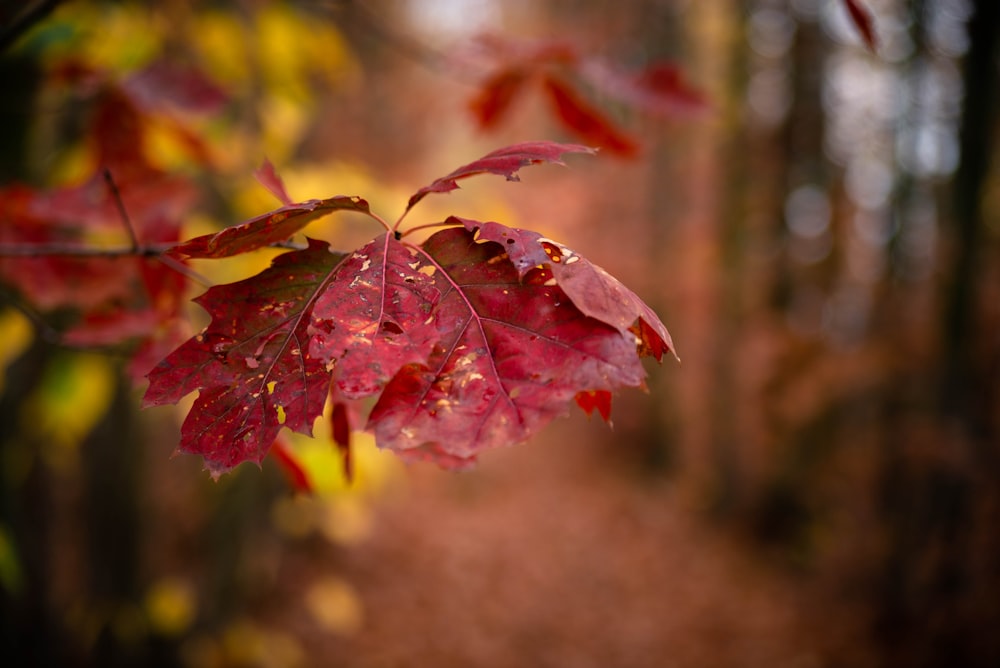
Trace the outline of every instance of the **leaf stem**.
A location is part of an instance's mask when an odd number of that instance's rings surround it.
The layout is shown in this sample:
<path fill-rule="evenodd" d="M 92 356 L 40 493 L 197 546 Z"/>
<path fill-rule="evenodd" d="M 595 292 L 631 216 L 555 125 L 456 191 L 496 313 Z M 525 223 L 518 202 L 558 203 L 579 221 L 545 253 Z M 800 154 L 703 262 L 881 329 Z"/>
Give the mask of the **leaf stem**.
<path fill-rule="evenodd" d="M 411 227 L 399 234 L 400 238 L 405 237 L 412 233 L 420 230 L 429 229 L 451 227 L 459 227 L 459 224 L 446 221 L 442 221 L 440 222 L 420 225 Z"/>
<path fill-rule="evenodd" d="M 398 225 L 398 221 L 396 226 L 390 226 L 382 217 L 375 213 L 369 210 L 368 215 L 377 221 L 386 231 L 391 232 L 395 232 Z"/>
<path fill-rule="evenodd" d="M 407 233 L 399 234 L 398 230 L 400 226 L 412 207 L 408 206 L 398 218 L 395 223 L 392 227 L 390 231 L 400 236 L 404 235 Z"/>

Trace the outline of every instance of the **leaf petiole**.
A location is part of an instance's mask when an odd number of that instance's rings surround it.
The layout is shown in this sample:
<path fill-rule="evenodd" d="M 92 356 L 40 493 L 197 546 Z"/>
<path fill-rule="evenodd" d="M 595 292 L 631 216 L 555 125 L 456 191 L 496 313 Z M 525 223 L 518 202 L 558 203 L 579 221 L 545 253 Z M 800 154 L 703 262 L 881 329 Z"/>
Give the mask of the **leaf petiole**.
<path fill-rule="evenodd" d="M 457 227 L 462 226 L 457 223 L 446 220 L 440 222 L 420 225 L 408 228 L 408 229 L 402 232 L 397 232 L 397 239 L 404 238 L 412 233 L 420 230 L 453 227 Z"/>

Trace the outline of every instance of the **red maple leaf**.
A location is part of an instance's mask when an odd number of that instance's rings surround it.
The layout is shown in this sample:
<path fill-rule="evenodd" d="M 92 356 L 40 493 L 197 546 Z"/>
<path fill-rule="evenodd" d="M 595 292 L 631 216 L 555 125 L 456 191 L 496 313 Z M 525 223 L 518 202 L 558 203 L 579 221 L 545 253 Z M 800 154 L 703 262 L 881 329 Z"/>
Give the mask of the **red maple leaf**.
<path fill-rule="evenodd" d="M 189 258 L 224 258 L 244 253 L 286 240 L 311 222 L 336 211 L 347 210 L 369 214 L 369 204 L 359 197 L 337 196 L 321 200 L 310 200 L 300 203 L 287 205 L 238 225 L 226 228 L 216 233 L 199 236 L 178 245 L 170 251 L 174 254 Z"/>
<path fill-rule="evenodd" d="M 173 403 L 192 391 L 201 391 L 182 428 L 181 451 L 202 454 L 208 468 L 215 476 L 246 460 L 260 462 L 283 426 L 310 435 L 315 418 L 321 414 L 329 390 L 330 372 L 325 363 L 311 355 L 308 331 L 312 304 L 344 256 L 330 251 L 327 243 L 311 241 L 307 249 L 277 256 L 271 267 L 255 277 L 231 284 L 215 286 L 195 301 L 214 316 L 208 327 L 165 358 L 149 375 L 150 384 L 143 401 L 146 406 Z"/>
<path fill-rule="evenodd" d="M 645 372 L 639 358 L 673 350 L 666 329 L 649 308 L 610 275 L 566 247 L 528 231 L 452 217 L 441 223 L 445 228 L 418 245 L 405 241 L 405 233 L 389 229 L 353 253 L 333 253 L 326 243 L 310 240 L 308 249 L 282 254 L 259 276 L 212 288 L 196 301 L 213 316 L 209 326 L 164 359 L 150 374 L 145 405 L 172 403 L 194 390 L 200 393 L 182 428 L 180 450 L 201 454 L 215 476 L 246 460 L 261 461 L 283 426 L 308 434 L 331 394 L 334 409 L 331 428 L 350 470 L 348 401 L 376 397 L 366 424 L 379 445 L 410 459 L 429 459 L 449 468 L 469 465 L 482 450 L 525 440 L 575 403 L 589 414 L 596 410 L 608 420 L 613 390 L 644 385 Z M 217 258 L 276 241 L 299 230 L 321 206 L 287 206 L 215 234 L 178 245 L 177 254 Z M 492 172 L 514 180 L 519 167 L 539 162 L 557 162 L 566 151 L 591 152 L 586 147 L 532 141 L 495 151 L 434 181 L 410 198 L 410 207 L 427 194 L 455 189 L 457 179 Z M 311 201 L 339 203 L 377 219 L 357 197 Z M 284 226 L 285 213 L 304 219 Z M 266 178 L 278 189 L 278 175 L 269 173 Z"/>
<path fill-rule="evenodd" d="M 470 108 L 478 122 L 481 129 L 491 129 L 496 127 L 512 106 L 515 99 L 524 92 L 531 77 L 530 72 L 520 68 L 502 69 L 489 78 L 482 86 L 478 94 L 470 103 Z"/>
<path fill-rule="evenodd" d="M 544 80 L 545 87 L 557 116 L 564 125 L 584 141 L 606 148 L 616 154 L 626 157 L 634 156 L 638 150 L 638 144 L 617 127 L 599 110 L 585 102 L 573 89 L 558 77 L 548 76 Z"/>
<path fill-rule="evenodd" d="M 545 162 L 549 163 L 562 164 L 561 156 L 567 153 L 594 153 L 595 149 L 586 146 L 539 141 L 521 143 L 496 150 L 473 162 L 458 168 L 447 175 L 418 190 L 408 201 L 407 211 L 428 194 L 433 193 L 447 193 L 458 188 L 457 180 L 484 173 L 490 173 L 504 176 L 509 181 L 518 181 L 517 171 L 526 166 Z"/>
<path fill-rule="evenodd" d="M 470 103 L 470 109 L 482 130 L 495 128 L 527 89 L 540 87 L 560 124 L 581 141 L 601 147 L 623 157 L 632 157 L 638 153 L 638 144 L 622 126 L 582 92 L 586 87 L 629 108 L 663 117 L 697 114 L 708 108 L 706 97 L 686 80 L 678 66 L 656 60 L 637 72 L 625 71 L 598 57 L 585 55 L 575 45 L 562 41 L 518 42 L 492 37 L 478 39 L 479 50 L 497 64 Z"/>

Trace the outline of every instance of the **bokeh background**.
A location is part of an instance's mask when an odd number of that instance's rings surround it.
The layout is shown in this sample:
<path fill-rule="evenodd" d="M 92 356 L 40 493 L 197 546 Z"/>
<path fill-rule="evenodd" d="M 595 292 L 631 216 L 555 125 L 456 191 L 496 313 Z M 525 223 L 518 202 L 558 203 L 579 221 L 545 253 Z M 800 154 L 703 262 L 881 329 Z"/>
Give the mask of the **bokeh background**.
<path fill-rule="evenodd" d="M 532 167 L 517 184 L 486 176 L 423 203 L 412 215 L 430 223 L 452 213 L 541 231 L 608 269 L 658 310 L 683 361 L 650 366 L 649 390 L 616 397 L 613 429 L 577 413 L 550 426 L 530 443 L 484 455 L 475 470 L 454 474 L 424 463 L 406 467 L 358 434 L 354 483 L 345 482 L 335 449 L 327 438 L 288 440 L 312 491 L 272 457 L 213 481 L 194 456 L 173 456 L 185 407 L 138 410 L 143 384 L 133 379 L 124 350 L 67 345 L 53 320 L 10 284 L 0 289 L 0 660 L 10 666 L 442 666 L 651 667 L 1000 666 L 1000 261 L 1000 184 L 996 165 L 999 5 L 992 0 L 869 0 L 879 47 L 868 49 L 839 0 L 445 0 L 68 2 L 0 2 L 0 178 L 42 189 L 78 183 L 94 171 L 97 158 L 85 128 L 94 90 L 65 76 L 69 62 L 114 82 L 158 60 L 194 65 L 226 93 L 227 103 L 214 111 L 149 118 L 146 157 L 159 170 L 188 177 L 200 195 L 184 216 L 184 235 L 202 234 L 277 206 L 252 175 L 266 156 L 276 165 L 294 199 L 361 194 L 385 217 L 395 217 L 415 189 L 495 148 L 531 138 L 581 142 L 535 90 L 523 93 L 500 124 L 483 131 L 469 106 L 502 62 L 482 58 L 480 35 L 511 43 L 563 41 L 626 70 L 668 60 L 709 103 L 700 113 L 645 114 L 580 83 L 581 95 L 637 143 L 634 155 L 570 156 L 567 168 Z M 370 222 L 344 215 L 313 224 L 306 231 L 349 250 L 379 232 Z M 195 267 L 214 282 L 237 280 L 266 267 L 274 251 Z M 191 328 L 205 318 L 191 306 Z"/>

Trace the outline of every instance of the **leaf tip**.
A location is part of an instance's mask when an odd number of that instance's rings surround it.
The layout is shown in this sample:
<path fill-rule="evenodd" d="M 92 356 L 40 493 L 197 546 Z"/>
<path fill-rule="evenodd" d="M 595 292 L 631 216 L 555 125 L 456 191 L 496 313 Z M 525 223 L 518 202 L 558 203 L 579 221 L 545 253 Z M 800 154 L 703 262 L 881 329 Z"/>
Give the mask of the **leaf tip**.
<path fill-rule="evenodd" d="M 284 184 L 281 178 L 277 173 L 273 165 L 266 156 L 262 164 L 254 173 L 256 179 L 263 186 L 283 204 L 287 206 L 294 203 L 288 194 Z"/>

